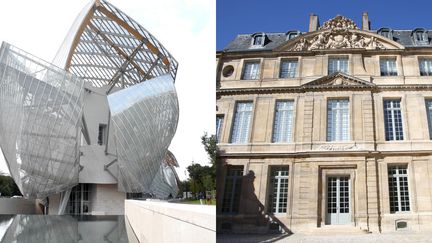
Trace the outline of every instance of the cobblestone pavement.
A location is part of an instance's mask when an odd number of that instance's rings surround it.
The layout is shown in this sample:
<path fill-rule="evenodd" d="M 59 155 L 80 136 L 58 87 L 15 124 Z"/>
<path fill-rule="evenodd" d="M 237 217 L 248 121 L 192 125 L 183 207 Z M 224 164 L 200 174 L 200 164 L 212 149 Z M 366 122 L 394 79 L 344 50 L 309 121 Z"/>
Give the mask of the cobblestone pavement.
<path fill-rule="evenodd" d="M 415 243 L 432 242 L 432 232 L 422 233 L 399 232 L 397 233 L 370 234 L 350 235 L 343 235 L 339 234 L 331 235 L 308 235 L 296 234 L 288 236 L 289 235 L 265 235 L 243 234 L 217 234 L 217 242 L 227 243 L 260 242 L 282 242 L 305 243 L 373 243 L 377 242 L 390 243 L 406 243 Z"/>

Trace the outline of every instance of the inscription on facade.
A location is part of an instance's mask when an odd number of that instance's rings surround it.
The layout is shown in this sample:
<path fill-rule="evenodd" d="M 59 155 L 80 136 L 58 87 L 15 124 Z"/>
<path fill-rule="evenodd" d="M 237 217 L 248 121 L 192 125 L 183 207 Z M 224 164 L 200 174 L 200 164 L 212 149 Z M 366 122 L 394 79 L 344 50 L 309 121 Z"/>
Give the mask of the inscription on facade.
<path fill-rule="evenodd" d="M 362 148 L 363 147 L 356 144 L 346 145 L 341 145 L 327 144 L 325 145 L 320 145 L 317 149 L 317 150 L 332 151 L 346 151 L 361 150 Z"/>

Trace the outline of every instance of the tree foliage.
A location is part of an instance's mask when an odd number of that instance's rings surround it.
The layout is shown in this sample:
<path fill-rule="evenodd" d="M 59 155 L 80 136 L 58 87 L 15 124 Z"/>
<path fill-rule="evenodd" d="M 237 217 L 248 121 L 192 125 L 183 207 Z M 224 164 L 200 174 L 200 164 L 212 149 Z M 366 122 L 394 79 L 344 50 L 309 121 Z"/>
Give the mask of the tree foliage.
<path fill-rule="evenodd" d="M 21 195 L 21 194 L 18 187 L 15 183 L 12 177 L 11 177 L 7 175 L 0 174 L 0 192 L 1 196 L 10 197 L 16 195 Z"/>
<path fill-rule="evenodd" d="M 208 155 L 210 160 L 211 165 L 214 167 L 216 163 L 217 147 L 217 143 L 216 136 L 214 135 L 210 135 L 210 137 L 207 133 L 203 133 L 205 134 L 201 137 L 201 141 L 204 146 L 204 148 Z"/>
<path fill-rule="evenodd" d="M 186 181 L 182 181 L 180 187 L 182 191 L 190 191 L 195 194 L 199 192 L 206 191 L 212 191 L 216 189 L 216 168 L 215 170 L 217 149 L 216 142 L 216 135 L 209 135 L 205 132 L 201 139 L 201 143 L 202 143 L 210 161 L 210 166 L 207 165 L 203 166 L 197 163 L 193 163 L 187 167 L 187 169 L 190 178 Z"/>

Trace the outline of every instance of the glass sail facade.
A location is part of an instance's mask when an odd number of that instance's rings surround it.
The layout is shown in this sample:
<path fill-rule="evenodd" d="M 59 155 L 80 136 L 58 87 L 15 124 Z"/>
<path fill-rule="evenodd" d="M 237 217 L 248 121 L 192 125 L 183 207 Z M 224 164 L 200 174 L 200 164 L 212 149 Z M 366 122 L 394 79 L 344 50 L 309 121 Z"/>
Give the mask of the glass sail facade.
<path fill-rule="evenodd" d="M 115 139 L 117 146 L 117 153 L 119 166 L 118 185 L 120 190 L 128 192 L 150 192 L 150 187 L 161 169 L 170 143 L 176 130 L 178 118 L 178 104 L 173 81 L 170 75 L 166 75 L 126 88 L 109 95 L 108 99 Z"/>
<path fill-rule="evenodd" d="M 0 117 L 0 143 L 11 174 L 24 196 L 28 198 L 43 198 L 49 195 L 63 191 L 72 187 L 78 183 L 79 151 L 79 143 L 80 135 L 79 130 L 83 105 L 84 81 L 76 76 L 69 73 L 4 42 L 0 50 L 0 109 L 2 113 Z"/>

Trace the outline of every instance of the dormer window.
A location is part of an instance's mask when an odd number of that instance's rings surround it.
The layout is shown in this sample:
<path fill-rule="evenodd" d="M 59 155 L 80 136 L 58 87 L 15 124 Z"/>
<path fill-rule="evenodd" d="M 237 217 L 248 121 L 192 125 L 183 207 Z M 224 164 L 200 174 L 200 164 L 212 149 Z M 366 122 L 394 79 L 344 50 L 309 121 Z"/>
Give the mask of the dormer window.
<path fill-rule="evenodd" d="M 291 31 L 287 32 L 286 36 L 287 34 L 287 36 L 286 40 L 290 40 L 300 35 L 300 31 L 294 30 L 296 31 Z"/>
<path fill-rule="evenodd" d="M 260 47 L 264 46 L 266 37 L 267 36 L 263 33 L 256 33 L 252 35 L 252 39 L 251 46 L 254 47 Z"/>
<path fill-rule="evenodd" d="M 416 28 L 418 29 L 413 30 L 412 35 L 413 40 L 416 45 L 427 45 L 429 44 L 428 33 L 425 29 L 421 28 Z"/>
<path fill-rule="evenodd" d="M 377 33 L 382 36 L 387 38 L 393 40 L 393 30 L 392 30 L 388 28 L 382 28 L 378 30 Z"/>

